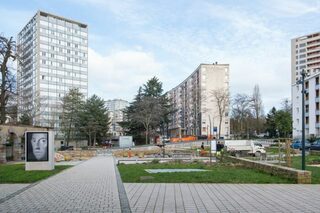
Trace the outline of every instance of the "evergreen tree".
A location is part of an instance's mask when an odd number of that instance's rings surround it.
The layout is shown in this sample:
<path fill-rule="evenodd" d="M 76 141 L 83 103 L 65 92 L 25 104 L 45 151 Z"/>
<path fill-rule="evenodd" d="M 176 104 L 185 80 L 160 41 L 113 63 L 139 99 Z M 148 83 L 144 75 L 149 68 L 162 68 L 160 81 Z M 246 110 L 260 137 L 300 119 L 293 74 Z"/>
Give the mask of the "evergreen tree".
<path fill-rule="evenodd" d="M 25 113 L 21 115 L 19 119 L 20 120 L 20 124 L 27 125 L 32 125 L 32 120 L 30 116 L 26 113 Z"/>
<path fill-rule="evenodd" d="M 96 145 L 97 141 L 101 142 L 103 137 L 104 138 L 105 138 L 109 129 L 110 123 L 110 119 L 108 111 L 105 105 L 105 101 L 99 97 L 95 95 L 92 95 L 86 102 L 83 106 L 80 115 L 80 119 L 81 129 L 88 137 L 88 139 L 89 145 L 94 146 Z"/>
<path fill-rule="evenodd" d="M 267 115 L 266 120 L 266 130 L 268 131 L 269 135 L 269 137 L 276 137 L 277 135 L 277 127 L 275 119 L 277 111 L 275 107 L 273 107 Z"/>
<path fill-rule="evenodd" d="M 80 113 L 82 108 L 84 95 L 76 88 L 72 88 L 74 89 L 70 89 L 68 93 L 63 97 L 62 104 L 61 126 L 61 131 L 64 135 L 66 144 L 66 146 L 69 146 L 69 142 L 72 140 L 76 140 L 80 136 L 79 125 L 79 119 Z"/>

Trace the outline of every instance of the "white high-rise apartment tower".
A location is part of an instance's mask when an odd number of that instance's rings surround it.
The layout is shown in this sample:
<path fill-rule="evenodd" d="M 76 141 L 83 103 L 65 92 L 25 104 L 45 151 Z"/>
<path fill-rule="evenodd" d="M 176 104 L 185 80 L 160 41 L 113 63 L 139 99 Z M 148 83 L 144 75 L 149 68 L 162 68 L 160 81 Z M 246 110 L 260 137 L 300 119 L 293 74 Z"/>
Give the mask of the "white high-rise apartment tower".
<path fill-rule="evenodd" d="M 305 80 L 305 87 L 306 91 L 305 96 L 305 129 L 306 137 L 316 136 L 320 136 L 320 123 L 319 92 L 320 63 L 320 32 L 319 32 L 292 39 L 291 44 L 291 71 L 292 99 L 292 105 L 293 127 L 293 137 L 296 138 L 301 137 L 302 133 L 302 114 L 301 85 L 297 84 L 297 81 L 301 78 L 300 72 L 304 69 L 308 74 Z"/>
<path fill-rule="evenodd" d="M 79 88 L 80 92 L 86 97 L 88 92 L 88 25 L 41 11 L 38 11 L 35 16 L 31 19 L 18 35 L 17 42 L 22 63 L 18 63 L 17 72 L 17 88 L 19 96 L 18 103 L 18 114 L 21 115 L 27 112 L 33 119 L 33 124 L 39 126 L 52 127 L 59 131 L 59 117 L 62 110 L 61 104 L 63 96 L 72 88 Z"/>
<path fill-rule="evenodd" d="M 124 118 L 124 115 L 123 110 L 127 107 L 129 106 L 129 102 L 121 99 L 115 99 L 111 100 L 107 100 L 106 103 L 106 107 L 108 108 L 109 114 L 111 120 L 109 132 L 110 133 L 114 136 L 118 136 L 123 135 L 123 130 L 121 126 L 120 127 L 119 122 L 122 122 Z"/>
<path fill-rule="evenodd" d="M 176 87 L 169 91 L 168 93 L 174 107 L 177 110 L 171 119 L 169 130 L 171 137 L 177 137 L 189 135 L 197 136 L 210 135 L 218 136 L 219 128 L 219 110 L 216 102 L 212 95 L 212 91 L 224 91 L 229 96 L 229 64 L 216 64 L 200 64 L 196 70 L 186 79 Z M 229 103 L 225 107 L 225 112 L 222 117 L 221 129 L 221 133 L 220 137 L 229 138 L 230 132 Z"/>

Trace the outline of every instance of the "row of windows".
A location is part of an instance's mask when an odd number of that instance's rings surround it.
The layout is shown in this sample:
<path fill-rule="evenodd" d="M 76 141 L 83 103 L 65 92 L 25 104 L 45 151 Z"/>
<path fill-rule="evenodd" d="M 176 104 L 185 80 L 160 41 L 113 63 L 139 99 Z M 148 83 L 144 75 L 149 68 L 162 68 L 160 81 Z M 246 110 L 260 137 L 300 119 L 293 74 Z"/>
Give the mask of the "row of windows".
<path fill-rule="evenodd" d="M 70 23 L 70 22 L 64 20 L 58 19 L 52 17 L 48 17 L 40 16 L 40 24 L 51 27 L 52 28 L 59 28 L 63 29 L 63 28 L 67 29 L 67 31 L 75 33 L 78 33 L 82 31 L 82 32 L 86 32 L 88 28 L 80 27 L 79 24 L 74 23 Z"/>
<path fill-rule="evenodd" d="M 73 67 L 73 65 L 61 63 L 59 62 L 47 61 L 49 60 L 42 59 L 41 62 L 42 65 L 46 65 L 58 67 L 69 69 L 72 69 Z M 87 62 L 86 60 L 83 60 L 76 58 L 67 57 L 67 61 L 73 63 L 78 63 L 86 66 Z"/>
<path fill-rule="evenodd" d="M 75 83 L 83 85 L 87 85 L 87 83 L 86 79 L 81 80 L 80 78 L 69 79 L 56 77 L 52 77 L 52 76 L 50 77 L 43 75 L 41 76 L 41 80 L 48 81 L 50 81 L 51 85 L 54 82 L 58 82 L 64 84 L 62 83 L 73 84 L 71 83 L 75 84 Z M 49 84 L 45 84 L 43 85 L 47 85 Z"/>
<path fill-rule="evenodd" d="M 66 47 L 68 48 L 63 48 L 65 47 L 61 45 L 60 47 L 52 45 L 48 45 L 46 44 L 40 43 L 40 48 L 42 49 L 56 51 L 63 52 L 64 49 L 69 49 L 74 48 L 79 50 L 77 51 L 87 51 L 87 47 L 82 45 L 76 44 L 75 44 L 68 42 Z"/>
<path fill-rule="evenodd" d="M 87 79 L 87 74 L 85 74 L 77 72 L 67 72 L 59 70 L 54 71 L 56 72 L 40 72 L 42 76 L 44 76 L 49 77 L 59 75 L 59 76 L 63 76 L 64 78 L 79 77 L 85 79 Z M 43 78 L 45 77 L 41 77 Z"/>
<path fill-rule="evenodd" d="M 40 72 L 47 73 L 51 73 L 56 74 L 65 75 L 65 73 L 75 73 L 87 75 L 87 68 L 77 66 L 74 66 L 73 65 L 72 70 L 56 69 L 46 68 L 42 67 L 40 68 Z"/>
<path fill-rule="evenodd" d="M 42 51 L 41 52 L 41 56 L 45 57 L 49 57 L 55 59 L 63 60 L 67 60 L 67 57 L 60 54 L 50 53 Z M 86 57 L 87 55 L 87 54 L 83 52 L 75 51 L 68 49 L 62 49 L 62 52 L 60 53 L 66 53 L 72 56 L 75 55 L 73 56 L 80 57 Z"/>
<path fill-rule="evenodd" d="M 73 37 L 67 40 L 64 40 L 52 38 L 46 37 L 41 35 L 40 37 L 40 41 L 42 42 L 46 42 L 51 44 L 55 44 L 65 46 L 72 47 L 70 46 L 77 48 L 82 45 L 86 47 L 87 43 L 87 40 L 85 39 L 81 39 L 77 37 Z"/>

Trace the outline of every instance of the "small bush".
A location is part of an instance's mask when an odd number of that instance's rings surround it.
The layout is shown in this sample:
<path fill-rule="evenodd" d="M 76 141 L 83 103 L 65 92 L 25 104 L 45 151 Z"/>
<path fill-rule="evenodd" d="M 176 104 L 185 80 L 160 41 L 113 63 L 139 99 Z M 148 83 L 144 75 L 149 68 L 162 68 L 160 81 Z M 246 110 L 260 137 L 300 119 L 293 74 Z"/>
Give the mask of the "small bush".
<path fill-rule="evenodd" d="M 158 159 L 154 159 L 150 162 L 153 164 L 157 164 L 161 161 Z"/>

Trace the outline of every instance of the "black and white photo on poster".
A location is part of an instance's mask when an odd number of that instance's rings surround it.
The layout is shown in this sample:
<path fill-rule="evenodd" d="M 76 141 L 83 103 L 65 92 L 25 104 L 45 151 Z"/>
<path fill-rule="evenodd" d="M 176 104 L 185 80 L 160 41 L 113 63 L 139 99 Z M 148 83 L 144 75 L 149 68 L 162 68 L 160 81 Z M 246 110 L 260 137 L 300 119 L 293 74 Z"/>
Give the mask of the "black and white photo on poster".
<path fill-rule="evenodd" d="M 48 132 L 28 132 L 26 133 L 27 147 L 27 161 L 48 161 Z"/>

